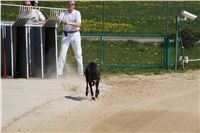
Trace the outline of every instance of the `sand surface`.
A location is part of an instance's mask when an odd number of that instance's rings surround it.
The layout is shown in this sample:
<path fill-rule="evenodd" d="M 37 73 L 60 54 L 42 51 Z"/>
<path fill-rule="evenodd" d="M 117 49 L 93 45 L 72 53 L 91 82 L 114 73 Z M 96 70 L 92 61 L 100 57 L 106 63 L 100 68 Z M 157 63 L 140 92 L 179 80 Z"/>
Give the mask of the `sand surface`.
<path fill-rule="evenodd" d="M 143 75 L 103 75 L 100 84 L 100 94 L 99 98 L 92 102 L 90 95 L 86 98 L 85 93 L 85 80 L 75 76 L 70 76 L 60 79 L 1 79 L 2 87 L 2 132 L 4 133 L 8 132 L 12 133 L 16 132 L 33 133 L 37 133 L 41 132 L 45 133 L 78 132 L 89 132 L 93 133 L 98 132 L 113 133 L 117 132 L 144 133 L 184 133 L 182 132 L 200 133 L 200 71 L 189 71 L 185 73 L 174 73 L 159 75 L 141 76 Z"/>

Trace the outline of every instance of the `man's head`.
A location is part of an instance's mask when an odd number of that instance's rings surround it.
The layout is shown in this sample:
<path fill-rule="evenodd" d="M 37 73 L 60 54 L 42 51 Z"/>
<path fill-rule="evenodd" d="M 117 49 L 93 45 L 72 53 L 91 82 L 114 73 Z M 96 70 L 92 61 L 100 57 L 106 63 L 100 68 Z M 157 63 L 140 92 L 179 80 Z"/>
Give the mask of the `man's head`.
<path fill-rule="evenodd" d="M 74 0 L 71 0 L 67 1 L 67 7 L 69 13 L 70 11 L 70 13 L 74 10 L 75 6 L 75 1 Z"/>
<path fill-rule="evenodd" d="M 25 6 L 31 6 L 31 1 L 27 0 L 28 1 L 24 1 L 23 4 Z"/>
<path fill-rule="evenodd" d="M 31 5 L 34 6 L 39 6 L 39 4 L 38 0 L 33 0 L 35 1 L 31 1 Z"/>

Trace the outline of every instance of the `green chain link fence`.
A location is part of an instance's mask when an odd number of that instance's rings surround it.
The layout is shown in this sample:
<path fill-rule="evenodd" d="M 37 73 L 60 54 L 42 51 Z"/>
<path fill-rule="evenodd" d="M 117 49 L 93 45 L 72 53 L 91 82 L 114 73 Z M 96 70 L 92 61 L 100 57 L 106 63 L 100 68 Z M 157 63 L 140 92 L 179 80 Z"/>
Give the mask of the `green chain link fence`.
<path fill-rule="evenodd" d="M 186 10 L 198 16 L 198 18 L 194 21 L 188 21 L 181 23 L 181 28 L 183 29 L 187 27 L 194 31 L 200 31 L 200 1 L 151 1 L 81 1 L 76 1 L 76 9 L 80 11 L 82 15 L 82 24 L 81 31 L 83 39 L 82 38 L 82 43 L 84 62 L 86 64 L 91 61 L 97 62 L 99 64 L 103 67 L 117 68 L 146 69 L 156 68 L 163 69 L 174 69 L 175 63 L 175 57 L 178 61 L 180 55 L 179 46 L 176 53 L 175 49 L 175 41 L 170 41 L 169 37 L 171 34 L 176 32 L 176 16 L 179 15 L 182 10 Z M 1 16 L 2 20 L 13 21 L 16 19 L 19 8 L 1 6 Z M 200 58 L 199 44 L 198 41 L 193 48 L 185 48 L 185 53 L 192 58 Z M 66 2 L 62 1 L 61 2 L 53 1 L 41 1 L 40 6 L 63 8 L 66 8 Z M 71 64 L 75 64 L 75 60 L 71 48 L 69 51 L 68 62 Z M 200 68 L 199 62 L 188 63 L 188 68 Z M 50 11 L 45 9 L 41 9 L 47 19 Z M 4 1 L 3 3 L 18 4 L 22 3 L 13 1 L 9 2 Z M 59 27 L 58 32 L 61 33 L 61 27 Z"/>

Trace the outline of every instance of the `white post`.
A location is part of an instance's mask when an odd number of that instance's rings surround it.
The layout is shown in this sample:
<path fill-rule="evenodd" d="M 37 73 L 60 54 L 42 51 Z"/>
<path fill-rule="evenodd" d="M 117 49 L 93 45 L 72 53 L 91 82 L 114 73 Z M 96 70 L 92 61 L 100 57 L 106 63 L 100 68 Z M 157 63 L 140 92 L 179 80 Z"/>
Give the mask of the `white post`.
<path fill-rule="evenodd" d="M 10 25 L 10 29 L 11 41 L 11 76 L 14 77 L 14 65 L 13 52 L 13 38 L 12 29 L 12 25 Z"/>
<path fill-rule="evenodd" d="M 58 61 L 57 57 L 58 59 L 57 54 L 57 25 L 56 23 L 55 30 L 55 49 L 56 63 L 56 76 L 58 79 L 58 71 L 57 73 L 58 69 L 58 67 L 57 69 L 58 65 L 57 59 Z"/>
<path fill-rule="evenodd" d="M 31 41 L 30 37 L 31 31 L 31 27 L 29 26 L 27 26 L 28 30 L 28 64 L 30 72 L 29 73 L 33 70 L 30 69 L 32 69 L 31 64 L 32 64 L 31 57 Z M 29 65 L 30 65 L 30 66 L 29 67 Z M 30 76 L 30 75 L 29 74 L 29 76 Z"/>
<path fill-rule="evenodd" d="M 42 78 L 44 78 L 44 65 L 43 62 L 44 64 L 43 59 L 43 44 L 42 31 L 42 27 L 40 27 L 40 32 L 41 46 L 41 70 Z"/>
<path fill-rule="evenodd" d="M 26 69 L 27 73 L 27 78 L 29 78 L 29 71 L 28 58 L 28 39 L 27 34 L 28 36 L 27 31 L 27 26 L 25 26 L 25 35 L 26 39 L 25 37 L 26 41 L 26 52 L 25 50 L 26 54 L 26 68 L 27 70 Z"/>

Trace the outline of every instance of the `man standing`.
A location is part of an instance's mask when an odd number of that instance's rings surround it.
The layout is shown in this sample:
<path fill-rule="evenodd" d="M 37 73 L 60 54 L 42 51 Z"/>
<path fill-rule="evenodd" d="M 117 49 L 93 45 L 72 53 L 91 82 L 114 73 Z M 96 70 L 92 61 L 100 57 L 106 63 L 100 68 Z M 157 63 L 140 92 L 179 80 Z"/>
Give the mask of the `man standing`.
<path fill-rule="evenodd" d="M 37 9 L 37 8 L 39 5 L 39 1 L 37 0 L 33 1 L 31 1 L 31 5 L 34 7 L 35 7 L 32 12 L 32 16 L 34 17 L 33 21 L 38 22 L 45 22 L 45 18 L 43 14 L 42 14 L 40 10 Z"/>
<path fill-rule="evenodd" d="M 22 17 L 26 17 L 30 16 L 31 18 L 30 22 L 29 20 L 30 23 L 35 22 L 45 22 L 45 18 L 43 14 L 42 14 L 40 10 L 33 8 L 35 9 L 29 8 L 31 9 L 27 11 L 29 12 L 24 12 L 24 16 Z M 36 0 L 37 1 L 32 1 L 26 0 L 28 1 L 24 1 L 23 4 L 24 6 L 37 7 L 38 5 L 38 1 Z"/>
<path fill-rule="evenodd" d="M 60 20 L 60 22 L 63 26 L 63 30 L 61 43 L 62 47 L 61 45 L 60 55 L 58 59 L 58 75 L 60 76 L 62 75 L 66 60 L 67 52 L 70 45 L 71 43 L 74 53 L 77 63 L 79 76 L 80 75 L 83 76 L 83 63 L 82 56 L 81 39 L 80 32 L 81 20 L 81 16 L 80 12 L 74 9 L 75 7 L 75 1 L 71 0 L 72 1 L 67 1 L 67 8 L 68 10 L 60 14 L 59 18 Z"/>

